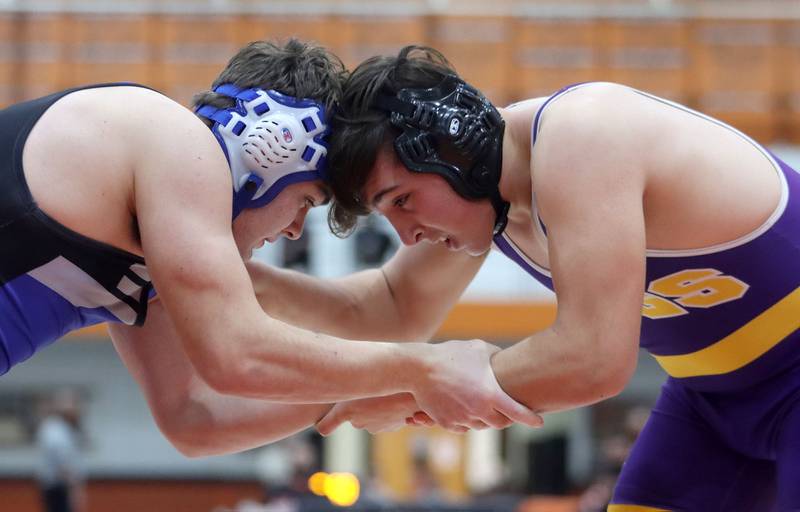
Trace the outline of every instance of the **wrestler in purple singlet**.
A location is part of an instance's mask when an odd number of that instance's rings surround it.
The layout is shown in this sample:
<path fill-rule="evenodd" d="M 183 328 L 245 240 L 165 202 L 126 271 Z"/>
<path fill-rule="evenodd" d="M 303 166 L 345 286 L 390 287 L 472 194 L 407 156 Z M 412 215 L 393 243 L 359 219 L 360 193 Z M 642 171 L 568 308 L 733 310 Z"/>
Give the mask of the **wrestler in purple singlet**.
<path fill-rule="evenodd" d="M 781 180 L 781 197 L 778 207 L 762 226 L 737 240 L 705 248 L 690 250 L 647 250 L 646 283 L 640 345 L 649 351 L 669 375 L 653 411 L 623 468 L 609 510 L 613 512 L 674 510 L 706 512 L 751 512 L 800 510 L 800 174 L 743 134 L 721 122 L 671 102 L 640 92 L 649 98 L 696 115 L 735 132 L 764 154 Z M 530 261 L 505 233 L 494 238 L 495 246 L 548 288 L 553 289 L 549 271 Z M 541 113 L 552 100 L 588 83 L 562 89 L 544 103 L 534 119 L 532 144 L 536 142 Z M 533 204 L 538 227 L 547 235 Z"/>

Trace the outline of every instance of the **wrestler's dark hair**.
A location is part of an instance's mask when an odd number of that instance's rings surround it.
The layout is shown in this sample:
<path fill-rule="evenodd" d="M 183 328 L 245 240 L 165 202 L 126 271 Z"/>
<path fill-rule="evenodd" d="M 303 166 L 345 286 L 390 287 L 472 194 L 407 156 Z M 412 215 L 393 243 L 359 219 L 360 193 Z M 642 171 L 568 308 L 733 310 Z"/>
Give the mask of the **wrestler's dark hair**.
<path fill-rule="evenodd" d="M 392 142 L 400 133 L 399 129 L 390 124 L 389 113 L 374 107 L 376 97 L 380 94 L 396 95 L 403 88 L 427 88 L 437 86 L 446 75 L 455 74 L 454 68 L 442 54 L 436 50 L 425 46 L 411 45 L 401 49 L 397 56 L 376 56 L 368 59 L 355 68 L 345 82 L 343 94 L 333 121 L 330 142 L 328 175 L 334 198 L 328 216 L 328 221 L 331 231 L 338 236 L 345 237 L 352 233 L 359 217 L 369 213 L 369 209 L 363 197 L 363 190 L 380 149 L 384 147 L 392 148 Z"/>
<path fill-rule="evenodd" d="M 336 104 L 341 96 L 343 83 L 347 75 L 342 61 L 327 49 L 312 43 L 290 38 L 284 42 L 268 41 L 258 41 L 250 43 L 236 53 L 213 83 L 211 90 L 205 91 L 195 95 L 192 100 L 193 107 L 205 104 L 220 108 L 228 108 L 234 105 L 234 100 L 227 96 L 213 92 L 213 88 L 221 84 L 229 83 L 242 88 L 259 88 L 267 90 L 271 89 L 296 98 L 308 98 L 322 103 L 328 113 L 335 111 Z M 202 118 L 210 127 L 212 121 Z"/>

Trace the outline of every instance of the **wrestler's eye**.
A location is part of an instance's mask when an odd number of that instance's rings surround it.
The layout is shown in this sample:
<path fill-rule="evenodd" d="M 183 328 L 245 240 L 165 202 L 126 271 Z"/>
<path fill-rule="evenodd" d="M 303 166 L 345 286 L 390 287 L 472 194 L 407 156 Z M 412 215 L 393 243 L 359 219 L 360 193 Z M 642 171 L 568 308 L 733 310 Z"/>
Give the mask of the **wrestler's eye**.
<path fill-rule="evenodd" d="M 398 208 L 402 208 L 406 203 L 410 194 L 407 194 L 400 196 L 394 200 L 393 205 Z"/>

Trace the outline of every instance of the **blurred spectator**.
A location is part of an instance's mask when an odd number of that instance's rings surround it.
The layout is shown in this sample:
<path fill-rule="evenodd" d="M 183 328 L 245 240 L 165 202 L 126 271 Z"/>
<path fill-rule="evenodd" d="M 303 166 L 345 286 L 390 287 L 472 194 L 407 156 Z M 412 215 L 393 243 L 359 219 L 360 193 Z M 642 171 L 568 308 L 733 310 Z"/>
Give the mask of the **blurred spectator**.
<path fill-rule="evenodd" d="M 82 512 L 86 511 L 85 486 L 86 474 L 81 450 L 82 436 L 80 427 L 81 407 L 80 398 L 75 390 L 63 389 L 53 394 L 45 405 L 43 417 L 36 432 L 36 442 L 40 455 L 37 473 L 45 512 Z"/>
<path fill-rule="evenodd" d="M 439 485 L 435 476 L 431 470 L 427 457 L 414 455 L 413 460 L 414 482 L 414 504 L 419 506 L 428 507 L 440 506 L 446 503 L 443 492 Z"/>
<path fill-rule="evenodd" d="M 253 503 L 238 504 L 237 512 L 295 512 L 301 510 L 325 510 L 329 508 L 327 499 L 310 493 L 308 479 L 318 468 L 317 456 L 308 433 L 294 435 L 282 441 L 259 448 L 256 457 L 256 470 L 264 487 L 264 498 L 258 510 Z"/>
<path fill-rule="evenodd" d="M 446 441 L 437 451 L 435 444 L 437 440 L 421 433 L 413 437 L 410 446 L 412 454 L 413 482 L 413 503 L 424 508 L 430 508 L 445 505 L 447 501 L 447 497 L 438 480 L 432 466 L 449 467 L 454 463 L 452 454 Z"/>

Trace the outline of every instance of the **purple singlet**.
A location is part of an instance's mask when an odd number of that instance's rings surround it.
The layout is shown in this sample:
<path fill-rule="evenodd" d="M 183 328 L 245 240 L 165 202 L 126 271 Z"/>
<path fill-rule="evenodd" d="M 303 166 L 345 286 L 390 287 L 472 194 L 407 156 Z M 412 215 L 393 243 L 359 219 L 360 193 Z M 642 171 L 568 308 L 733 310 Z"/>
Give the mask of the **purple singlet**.
<path fill-rule="evenodd" d="M 636 91 L 654 100 L 705 119 L 740 135 L 768 158 L 781 182 L 781 196 L 777 208 L 759 228 L 736 240 L 714 246 L 690 250 L 648 250 L 640 344 L 652 354 L 669 376 L 658 402 L 621 475 L 609 512 L 680 510 L 693 511 L 745 511 L 800 510 L 800 416 L 800 293 L 800 174 L 745 135 L 719 121 L 672 102 Z M 494 246 L 552 291 L 551 273 L 528 258 L 507 235 L 495 236 Z M 534 118 L 531 144 L 535 142 L 542 113 L 554 99 L 589 84 L 580 84 L 563 89 L 547 99 Z M 533 204 L 534 224 L 546 235 Z"/>

